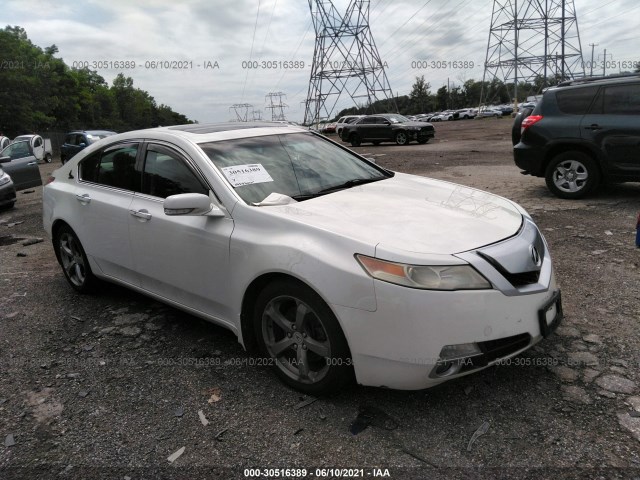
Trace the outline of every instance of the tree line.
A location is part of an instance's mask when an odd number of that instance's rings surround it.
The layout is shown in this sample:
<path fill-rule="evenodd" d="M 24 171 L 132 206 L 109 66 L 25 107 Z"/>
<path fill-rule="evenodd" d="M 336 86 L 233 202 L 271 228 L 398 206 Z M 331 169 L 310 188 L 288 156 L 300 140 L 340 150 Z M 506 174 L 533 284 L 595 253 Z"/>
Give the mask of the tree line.
<path fill-rule="evenodd" d="M 50 131 L 67 131 L 77 129 L 105 129 L 120 132 L 162 125 L 166 126 L 193 122 L 184 115 L 173 111 L 168 105 L 158 104 L 148 92 L 134 87 L 132 78 L 119 74 L 110 86 L 95 70 L 69 68 L 62 59 L 57 57 L 58 49 L 55 44 L 43 49 L 29 41 L 25 30 L 18 26 L 6 26 L 0 33 L 0 132 L 10 137 L 26 133 Z"/>

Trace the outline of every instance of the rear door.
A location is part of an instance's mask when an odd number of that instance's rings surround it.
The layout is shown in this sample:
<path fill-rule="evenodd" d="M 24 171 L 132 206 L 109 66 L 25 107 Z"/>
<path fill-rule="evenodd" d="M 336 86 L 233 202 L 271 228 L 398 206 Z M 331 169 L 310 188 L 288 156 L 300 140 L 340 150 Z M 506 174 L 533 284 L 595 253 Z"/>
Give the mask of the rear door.
<path fill-rule="evenodd" d="M 0 153 L 0 157 L 9 157 L 10 161 L 0 164 L 4 171 L 12 178 L 16 190 L 22 190 L 42 185 L 37 159 L 31 154 L 29 141 L 19 141 L 9 145 Z"/>
<path fill-rule="evenodd" d="M 140 173 L 135 169 L 136 159 L 140 146 L 140 142 L 128 142 L 114 145 L 88 156 L 79 163 L 79 178 L 71 204 L 72 213 L 68 216 L 74 222 L 72 227 L 78 236 L 87 254 L 99 267 L 104 274 L 133 285 L 139 285 L 139 279 L 134 270 L 129 237 L 129 208 L 132 202 L 135 190 L 140 190 L 141 182 Z"/>
<path fill-rule="evenodd" d="M 636 176 L 640 174 L 640 82 L 605 86 L 601 88 L 588 114 L 583 117 L 581 124 L 581 133 L 582 137 L 596 144 L 602 153 L 610 174 L 621 176 Z"/>

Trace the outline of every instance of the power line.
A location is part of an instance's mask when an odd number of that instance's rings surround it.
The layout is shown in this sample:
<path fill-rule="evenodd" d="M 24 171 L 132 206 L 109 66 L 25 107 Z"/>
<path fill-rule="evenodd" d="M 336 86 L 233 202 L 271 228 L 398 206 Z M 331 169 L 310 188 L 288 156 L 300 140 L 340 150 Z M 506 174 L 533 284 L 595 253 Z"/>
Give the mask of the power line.
<path fill-rule="evenodd" d="M 259 19 L 260 7 L 261 0 L 258 0 L 258 5 L 256 17 L 252 39 L 252 41 L 249 59 L 250 61 L 252 58 L 254 45 L 257 28 L 258 20 Z M 242 95 L 241 99 L 244 100 L 245 90 L 247 82 L 249 70 L 247 70 L 245 76 L 245 78 L 243 86 Z"/>

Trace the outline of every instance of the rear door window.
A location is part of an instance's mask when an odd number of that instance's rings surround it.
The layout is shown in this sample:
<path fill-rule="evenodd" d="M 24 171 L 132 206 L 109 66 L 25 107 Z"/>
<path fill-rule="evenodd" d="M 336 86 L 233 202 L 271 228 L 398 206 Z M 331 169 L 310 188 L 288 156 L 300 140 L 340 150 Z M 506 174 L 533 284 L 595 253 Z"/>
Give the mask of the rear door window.
<path fill-rule="evenodd" d="M 121 144 L 114 146 L 92 155 L 81 161 L 79 168 L 81 180 L 111 187 L 134 191 L 140 191 L 141 183 L 140 172 L 135 169 L 136 160 L 139 144 Z"/>
<path fill-rule="evenodd" d="M 603 113 L 611 115 L 640 115 L 640 84 L 630 84 L 626 85 L 609 86 L 604 88 L 603 101 Z"/>
<path fill-rule="evenodd" d="M 575 89 L 561 90 L 556 93 L 556 97 L 559 110 L 564 114 L 575 115 L 585 115 L 588 111 L 593 99 L 597 92 L 598 88 L 596 85 L 591 87 L 579 88 Z"/>

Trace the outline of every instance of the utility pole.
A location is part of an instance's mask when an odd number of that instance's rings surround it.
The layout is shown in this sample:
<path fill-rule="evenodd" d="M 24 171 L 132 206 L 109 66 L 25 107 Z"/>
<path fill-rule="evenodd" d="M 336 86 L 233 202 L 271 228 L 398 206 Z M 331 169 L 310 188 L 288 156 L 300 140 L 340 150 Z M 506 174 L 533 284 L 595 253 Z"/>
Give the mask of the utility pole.
<path fill-rule="evenodd" d="M 594 54 L 594 50 L 595 46 L 597 46 L 600 44 L 590 43 L 589 46 L 591 46 L 592 50 L 591 54 L 590 71 L 590 77 L 593 77 L 593 72 Z"/>
<path fill-rule="evenodd" d="M 603 62 L 603 76 L 606 76 L 606 71 L 607 55 L 607 50 L 605 47 L 603 57 L 604 57 Z M 612 57 L 612 54 L 609 54 L 610 57 Z"/>

